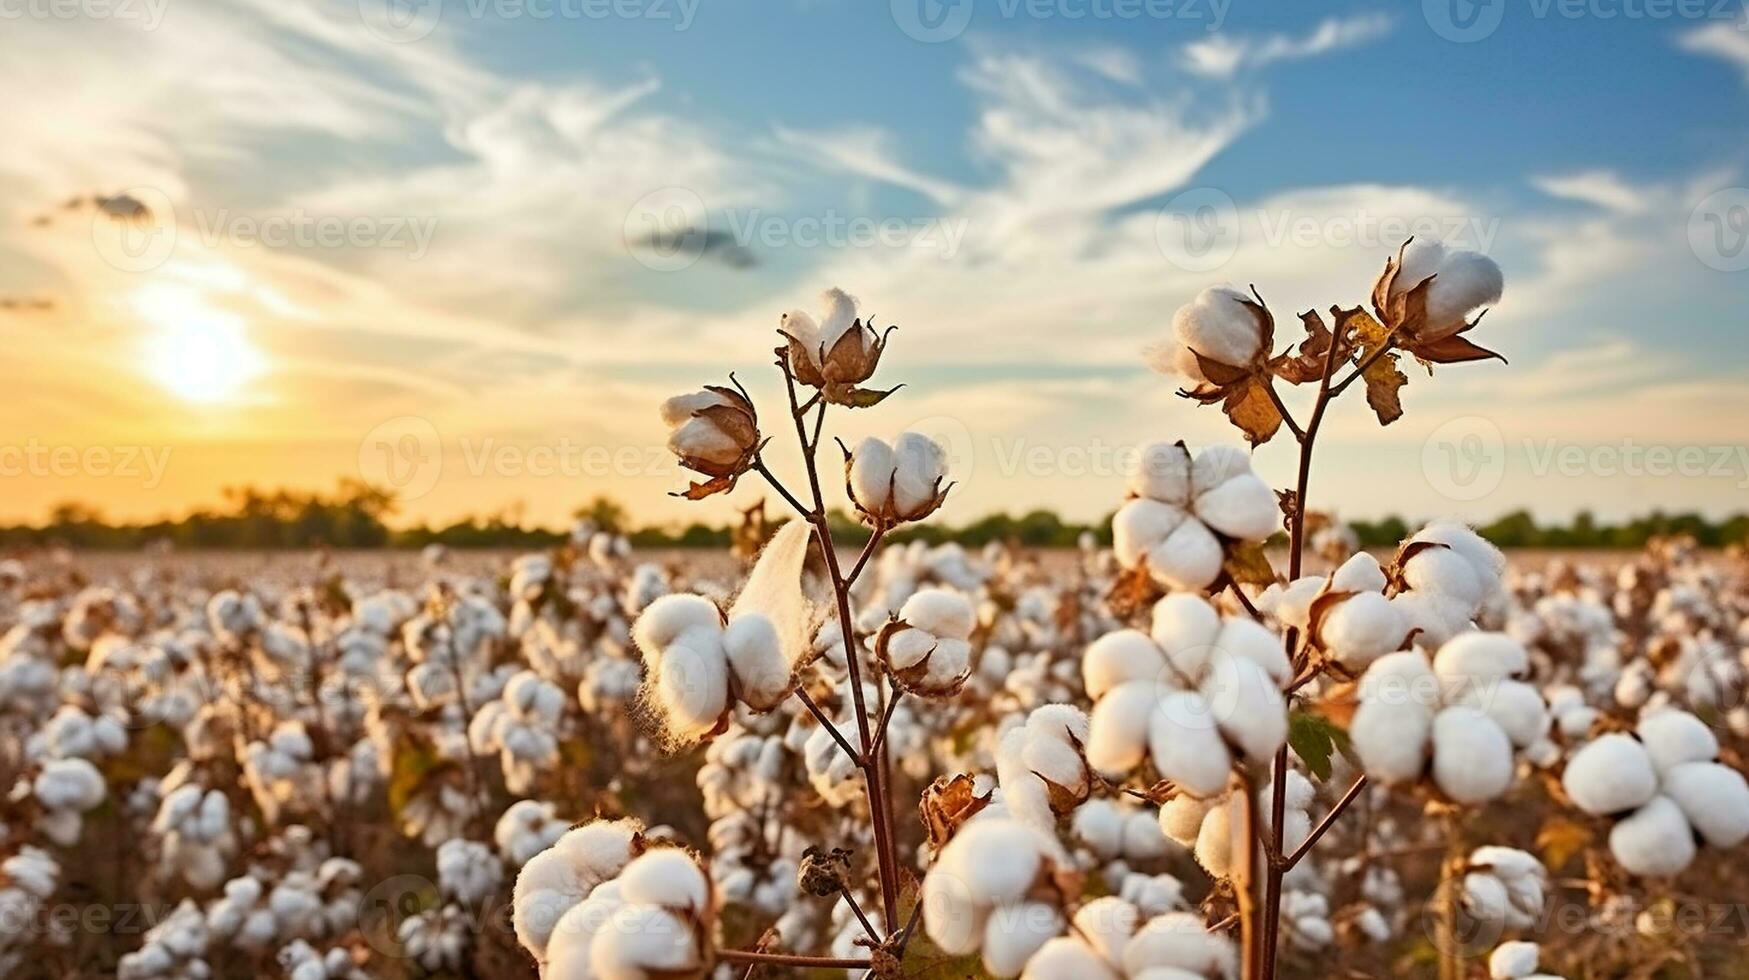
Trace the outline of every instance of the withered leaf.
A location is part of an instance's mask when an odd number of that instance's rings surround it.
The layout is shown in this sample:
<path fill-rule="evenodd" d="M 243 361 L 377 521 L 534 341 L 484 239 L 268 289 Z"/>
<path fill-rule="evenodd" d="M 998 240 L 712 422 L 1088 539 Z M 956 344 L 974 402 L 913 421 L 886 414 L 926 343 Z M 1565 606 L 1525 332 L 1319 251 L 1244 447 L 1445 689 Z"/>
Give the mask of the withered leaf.
<path fill-rule="evenodd" d="M 1309 310 L 1301 315 L 1308 336 L 1293 352 L 1280 355 L 1270 360 L 1269 365 L 1273 374 L 1292 384 L 1301 384 L 1319 380 L 1323 374 L 1333 335 L 1316 310 Z"/>
<path fill-rule="evenodd" d="M 689 500 L 700 500 L 719 493 L 723 493 L 733 489 L 738 478 L 734 475 L 716 477 L 707 481 L 690 483 L 688 489 L 683 492 L 677 492 L 671 495 L 682 497 Z"/>
<path fill-rule="evenodd" d="M 1407 383 L 1407 377 L 1398 367 L 1396 352 L 1390 351 L 1372 361 L 1363 373 L 1368 402 L 1383 425 L 1388 425 L 1402 415 L 1400 388 Z M 1345 310 L 1334 309 L 1339 331 L 1346 336 L 1351 329 L 1360 349 L 1363 361 L 1370 359 L 1374 353 L 1390 345 L 1393 340 L 1393 333 L 1360 307 Z"/>
<path fill-rule="evenodd" d="M 1266 556 L 1263 542 L 1238 542 L 1228 546 L 1223 565 L 1223 570 L 1228 578 L 1236 584 L 1266 586 L 1277 582 L 1276 572 Z"/>
<path fill-rule="evenodd" d="M 1250 372 L 1249 368 L 1232 366 L 1206 357 L 1192 349 L 1193 355 L 1203 376 L 1216 386 L 1225 387 L 1236 383 L 1246 378 Z"/>
<path fill-rule="evenodd" d="M 1410 348 L 1416 357 L 1424 362 L 1447 364 L 1468 362 L 1496 358 L 1504 363 L 1506 359 L 1498 353 L 1480 346 L 1458 334 L 1454 334 L 1436 341 L 1416 344 Z"/>
<path fill-rule="evenodd" d="M 1282 415 L 1265 387 L 1268 383 L 1267 376 L 1253 375 L 1227 389 L 1222 408 L 1224 413 L 1244 434 L 1249 444 L 1256 446 L 1269 441 L 1282 426 Z"/>
<path fill-rule="evenodd" d="M 1546 866 L 1553 871 L 1560 868 L 1592 841 L 1593 833 L 1590 826 L 1559 814 L 1548 818 L 1539 830 L 1535 842 Z"/>
<path fill-rule="evenodd" d="M 833 398 L 834 403 L 853 408 L 864 408 L 876 406 L 905 385 L 901 384 L 885 390 L 855 387 L 850 387 L 843 395 L 842 399 Z"/>

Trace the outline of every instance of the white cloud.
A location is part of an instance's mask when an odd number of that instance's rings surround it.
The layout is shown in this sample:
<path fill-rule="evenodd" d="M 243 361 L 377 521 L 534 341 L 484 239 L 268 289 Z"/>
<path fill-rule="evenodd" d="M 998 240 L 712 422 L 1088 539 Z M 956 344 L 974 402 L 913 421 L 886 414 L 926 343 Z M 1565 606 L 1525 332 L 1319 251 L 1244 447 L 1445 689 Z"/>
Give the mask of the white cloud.
<path fill-rule="evenodd" d="M 1745 82 L 1749 84 L 1749 28 L 1743 20 L 1736 22 L 1713 22 L 1685 33 L 1679 37 L 1678 42 L 1683 49 L 1695 53 L 1720 58 L 1733 64 L 1743 73 Z"/>
<path fill-rule="evenodd" d="M 1600 170 L 1592 170 L 1572 174 L 1531 178 L 1533 185 L 1551 196 L 1592 204 L 1610 211 L 1631 215 L 1645 211 L 1648 205 L 1637 189 L 1630 186 L 1614 173 Z"/>
<path fill-rule="evenodd" d="M 1182 50 L 1183 67 L 1193 74 L 1214 79 L 1230 79 L 1243 71 L 1253 71 L 1278 62 L 1306 59 L 1360 45 L 1384 36 L 1391 30 L 1392 20 L 1386 15 L 1368 15 L 1348 18 L 1333 18 L 1322 21 L 1310 34 L 1298 38 L 1279 34 L 1258 37 L 1246 37 L 1221 33 L 1187 45 Z"/>

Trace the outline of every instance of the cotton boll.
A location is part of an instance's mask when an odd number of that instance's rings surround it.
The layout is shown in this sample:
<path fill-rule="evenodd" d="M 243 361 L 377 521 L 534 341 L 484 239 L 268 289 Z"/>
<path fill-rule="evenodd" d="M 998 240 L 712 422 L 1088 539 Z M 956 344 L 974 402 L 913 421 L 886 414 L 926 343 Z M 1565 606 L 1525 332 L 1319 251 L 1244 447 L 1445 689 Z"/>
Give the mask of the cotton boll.
<path fill-rule="evenodd" d="M 990 909 L 974 900 L 964 879 L 938 863 L 925 877 L 921 893 L 924 932 L 935 945 L 950 956 L 964 956 L 976 952 L 982 943 Z"/>
<path fill-rule="evenodd" d="M 1533 686 L 1519 681 L 1504 680 L 1469 688 L 1458 702 L 1481 710 L 1501 728 L 1516 747 L 1525 749 L 1538 741 L 1549 728 L 1549 719 L 1541 697 Z"/>
<path fill-rule="evenodd" d="M 940 637 L 966 638 L 971 634 L 974 623 L 975 613 L 969 601 L 959 593 L 944 589 L 930 588 L 915 592 L 900 609 L 899 617 L 911 625 Z"/>
<path fill-rule="evenodd" d="M 788 691 L 792 673 L 783 653 L 782 643 L 775 626 L 769 618 L 756 612 L 739 616 L 728 625 L 722 637 L 722 645 L 737 684 L 740 696 L 756 709 L 767 709 L 774 706 Z"/>
<path fill-rule="evenodd" d="M 1655 769 L 1660 773 L 1666 773 L 1675 767 L 1687 763 L 1711 761 L 1719 755 L 1719 745 L 1716 735 L 1699 719 L 1685 711 L 1671 709 L 1652 713 L 1643 717 L 1638 724 L 1636 731 Z"/>
<path fill-rule="evenodd" d="M 1384 654 L 1400 649 L 1408 632 L 1408 625 L 1402 613 L 1379 592 L 1359 592 L 1338 603 L 1325 614 L 1319 626 L 1319 638 L 1326 648 L 1334 652 L 1340 662 L 1350 669 L 1362 668 Z"/>
<path fill-rule="evenodd" d="M 1509 941 L 1500 945 L 1489 956 L 1488 967 L 1491 980 L 1515 980 L 1527 977 L 1536 970 L 1539 958 L 1539 949 L 1537 943 L 1522 941 Z"/>
<path fill-rule="evenodd" d="M 1196 455 L 1192 468 L 1192 494 L 1198 496 L 1232 479 L 1252 472 L 1250 455 L 1238 446 L 1221 444 L 1207 447 Z"/>
<path fill-rule="evenodd" d="M 1499 301 L 1503 292 L 1503 273 L 1494 261 L 1481 253 L 1470 250 L 1453 250 L 1448 252 L 1426 294 L 1426 326 L 1419 335 L 1426 339 L 1437 339 L 1452 335 L 1464 327 L 1472 311 Z"/>
<path fill-rule="evenodd" d="M 1672 767 L 1664 772 L 1663 790 L 1679 807 L 1688 820 L 1710 846 L 1732 848 L 1749 836 L 1749 788 L 1743 775 L 1734 769 L 1714 762 L 1689 762 Z"/>
<path fill-rule="evenodd" d="M 1122 684 L 1108 692 L 1098 700 L 1091 713 L 1086 755 L 1090 765 L 1107 778 L 1120 779 L 1143 760 L 1149 745 L 1150 720 L 1154 713 L 1159 694 L 1158 688 L 1152 681 L 1138 680 Z"/>
<path fill-rule="evenodd" d="M 1472 685 L 1483 685 L 1501 678 L 1522 674 L 1528 668 L 1528 656 L 1522 645 L 1508 635 L 1501 633 L 1473 632 L 1454 638 L 1440 647 L 1433 660 L 1433 671 L 1440 678 L 1446 698 L 1457 698 Z"/>
<path fill-rule="evenodd" d="M 1256 301 L 1229 284 L 1207 287 L 1190 303 L 1177 309 L 1174 318 L 1174 331 L 1186 346 L 1212 361 L 1232 366 L 1245 366 L 1260 353 L 1263 343 L 1263 324 L 1255 310 Z"/>
<path fill-rule="evenodd" d="M 1512 746 L 1505 733 L 1486 714 L 1466 706 L 1453 706 L 1442 711 L 1435 717 L 1433 727 L 1433 776 L 1441 791 L 1459 803 L 1478 804 L 1497 797 L 1507 789 L 1513 778 Z"/>
<path fill-rule="evenodd" d="M 1359 552 L 1347 559 L 1330 577 L 1330 588 L 1335 591 L 1364 592 L 1383 592 L 1387 585 L 1387 579 L 1377 559 L 1367 552 Z"/>
<path fill-rule="evenodd" d="M 1133 861 L 1146 861 L 1162 856 L 1166 853 L 1167 845 L 1158 820 L 1153 814 L 1143 811 L 1129 813 L 1123 824 L 1123 852 L 1126 858 Z"/>
<path fill-rule="evenodd" d="M 1482 589 L 1484 597 L 1498 590 L 1507 563 L 1502 552 L 1467 525 L 1454 520 L 1441 520 L 1429 524 L 1412 537 L 1411 541 L 1431 541 L 1446 545 L 1452 551 L 1465 558 Z"/>
<path fill-rule="evenodd" d="M 1145 448 L 1141 453 L 1135 470 L 1130 475 L 1127 488 L 1136 496 L 1163 502 L 1182 508 L 1188 505 L 1190 498 L 1192 460 L 1189 451 L 1182 443 L 1156 443 Z"/>
<path fill-rule="evenodd" d="M 1381 657 L 1370 666 L 1358 684 L 1357 694 L 1362 702 L 1379 702 L 1392 705 L 1414 705 L 1432 713 L 1439 707 L 1441 691 L 1439 681 L 1425 657 L 1415 651 L 1400 651 Z"/>
<path fill-rule="evenodd" d="M 1569 758 L 1561 783 L 1569 798 L 1582 810 L 1593 815 L 1602 816 L 1642 807 L 1657 793 L 1657 780 L 1649 755 L 1640 742 L 1625 734 L 1609 733 L 1583 746 Z"/>
<path fill-rule="evenodd" d="M 974 903 L 985 906 L 1010 905 L 1020 901 L 1036 880 L 1042 863 L 1037 837 L 1021 823 L 1007 820 L 991 820 L 966 825 L 941 853 L 940 869 L 960 877 Z"/>
<path fill-rule="evenodd" d="M 1122 966 L 1131 977 L 1138 977 L 1145 971 L 1158 968 L 1178 969 L 1200 977 L 1233 977 L 1237 971 L 1237 955 L 1231 942 L 1223 937 L 1207 932 L 1198 916 L 1187 913 L 1169 913 L 1152 920 L 1142 927 L 1123 949 Z"/>
<path fill-rule="evenodd" d="M 1203 523 L 1197 520 L 1186 520 L 1147 554 L 1147 562 L 1153 579 L 1170 588 L 1191 591 L 1204 590 L 1215 581 L 1222 568 L 1223 552 L 1219 542 Z"/>
<path fill-rule="evenodd" d="M 1196 693 L 1175 691 L 1160 699 L 1149 723 L 1148 746 L 1155 765 L 1163 777 L 1170 779 L 1186 792 L 1205 797 L 1217 794 L 1225 788 L 1232 768 L 1232 759 L 1206 702 Z"/>
<path fill-rule="evenodd" d="M 1109 962 L 1079 938 L 1072 936 L 1061 936 L 1049 940 L 1028 960 L 1022 975 L 1023 980 L 1122 980 Z"/>
<path fill-rule="evenodd" d="M 616 890 L 604 887 L 566 912 L 557 923 L 548 944 L 543 976 L 551 980 L 592 980 L 591 954 L 594 938 L 624 905 Z"/>
<path fill-rule="evenodd" d="M 941 639 L 936 645 L 929 659 L 929 668 L 924 680 L 925 687 L 937 690 L 947 688 L 961 680 L 970 672 L 971 646 L 967 641 L 958 639 Z"/>
<path fill-rule="evenodd" d="M 1667 797 L 1655 796 L 1645 805 L 1612 828 L 1609 838 L 1610 849 L 1617 862 L 1631 874 L 1655 877 L 1674 875 L 1685 869 L 1693 860 L 1696 850 L 1692 830 L 1678 805 Z"/>
<path fill-rule="evenodd" d="M 1442 547 L 1431 547 L 1417 552 L 1404 563 L 1402 570 L 1403 582 L 1410 590 L 1444 596 L 1459 600 L 1474 608 L 1484 599 L 1484 587 L 1474 568 L 1468 560 L 1451 549 Z"/>
<path fill-rule="evenodd" d="M 1195 509 L 1198 518 L 1214 530 L 1231 538 L 1247 540 L 1262 540 L 1278 529 L 1281 522 L 1281 510 L 1274 491 L 1256 475 L 1248 472 L 1236 476 L 1202 493 L 1196 498 Z"/>
<path fill-rule="evenodd" d="M 1400 593 L 1391 599 L 1393 604 L 1404 616 L 1412 631 L 1416 631 L 1415 644 L 1422 649 L 1436 649 L 1471 628 L 1475 607 L 1470 601 L 1445 595 L 1410 591 Z"/>
<path fill-rule="evenodd" d="M 1161 831 L 1165 837 L 1185 847 L 1194 847 L 1205 818 L 1212 807 L 1216 805 L 1214 801 L 1185 794 L 1181 794 L 1169 800 L 1160 807 L 1159 822 Z"/>
<path fill-rule="evenodd" d="M 1241 657 L 1257 664 L 1276 685 L 1286 684 L 1291 678 L 1292 670 L 1281 637 L 1254 620 L 1235 618 L 1225 622 L 1215 640 L 1214 647 L 1225 654 Z"/>
<path fill-rule="evenodd" d="M 660 408 L 661 419 L 670 428 L 678 427 L 690 420 L 696 413 L 715 406 L 729 404 L 728 400 L 719 393 L 705 390 L 695 392 L 669 398 L 664 401 Z"/>
<path fill-rule="evenodd" d="M 897 457 L 892 447 L 883 440 L 867 436 L 853 451 L 849 478 L 851 493 L 862 507 L 871 512 L 881 512 L 889 507 L 893 493 L 897 463 Z"/>
<path fill-rule="evenodd" d="M 1074 933 L 1107 963 L 1115 964 L 1121 961 L 1123 948 L 1134 934 L 1142 919 L 1141 913 L 1132 903 L 1113 896 L 1105 896 L 1088 901 L 1074 914 Z"/>
<path fill-rule="evenodd" d="M 1132 629 L 1124 629 L 1105 634 L 1088 646 L 1082 658 L 1082 672 L 1084 688 L 1089 697 L 1098 700 L 1119 684 L 1137 680 L 1155 681 L 1159 677 L 1166 662 L 1161 650 L 1148 635 Z"/>
<path fill-rule="evenodd" d="M 1215 878 L 1229 878 L 1239 854 L 1239 845 L 1233 840 L 1232 823 L 1236 808 L 1245 804 L 1241 798 L 1230 795 L 1214 806 L 1200 825 L 1192 853 L 1200 866 Z"/>
<path fill-rule="evenodd" d="M 667 648 L 657 680 L 656 693 L 668 727 L 674 736 L 682 740 L 693 740 L 709 732 L 717 726 L 728 706 L 728 665 L 717 636 L 693 631 Z"/>
<path fill-rule="evenodd" d="M 1392 299 L 1410 292 L 1423 281 L 1437 274 L 1446 257 L 1447 251 L 1443 242 L 1429 236 L 1418 236 L 1407 242 L 1400 252 L 1398 269 L 1389 294 Z"/>
<path fill-rule="evenodd" d="M 989 918 L 982 947 L 984 967 L 992 976 L 1004 978 L 1019 975 L 1030 957 L 1049 940 L 1059 934 L 1065 926 L 1059 911 L 1047 904 L 1032 902 L 997 908 Z"/>
<path fill-rule="evenodd" d="M 602 980 L 647 980 L 654 975 L 697 973 L 702 967 L 700 951 L 687 923 L 667 909 L 651 906 L 627 905 L 615 912 L 611 920 L 598 932 L 592 945 L 591 964 L 594 974 Z"/>
<path fill-rule="evenodd" d="M 1075 836 L 1085 843 L 1099 858 L 1108 860 L 1122 853 L 1126 824 L 1124 816 L 1115 804 L 1107 800 L 1090 800 L 1076 811 L 1072 824 Z"/>
<path fill-rule="evenodd" d="M 681 458 L 695 458 L 722 465 L 732 464 L 742 456 L 743 448 L 741 443 L 714 420 L 706 417 L 695 417 L 685 422 L 671 432 L 667 441 L 667 448 Z"/>
<path fill-rule="evenodd" d="M 1285 742 L 1288 730 L 1286 705 L 1277 683 L 1254 661 L 1228 654 L 1223 651 L 1214 658 L 1210 679 L 1202 686 L 1208 700 L 1206 709 L 1212 713 L 1226 739 L 1254 762 L 1270 758 Z"/>
<path fill-rule="evenodd" d="M 947 453 L 940 445 L 928 437 L 916 432 L 904 432 L 893 446 L 896 464 L 893 488 L 893 506 L 901 517 L 913 516 L 928 508 L 936 498 L 947 470 Z"/>
<path fill-rule="evenodd" d="M 889 640 L 886 649 L 888 661 L 895 670 L 907 670 L 919 664 L 935 650 L 938 642 L 934 635 L 924 629 L 903 629 L 893 634 Z"/>
<path fill-rule="evenodd" d="M 702 596 L 689 594 L 672 594 L 661 597 L 650 604 L 640 616 L 633 630 L 634 641 L 647 658 L 660 657 L 662 651 L 684 632 L 695 629 L 720 628 L 722 624 L 721 614 L 714 603 Z"/>
<path fill-rule="evenodd" d="M 1147 498 L 1139 498 L 1125 503 L 1112 519 L 1113 549 L 1118 561 L 1126 567 L 1137 567 L 1178 528 L 1187 521 L 1186 512 L 1176 506 Z"/>
<path fill-rule="evenodd" d="M 1386 784 L 1411 782 L 1419 778 L 1426 764 L 1434 714 L 1418 704 L 1381 701 L 1362 701 L 1355 713 L 1349 731 L 1351 742 L 1366 773 Z"/>
<path fill-rule="evenodd" d="M 1153 606 L 1150 635 L 1178 671 L 1193 676 L 1197 674 L 1213 652 L 1223 626 L 1219 614 L 1207 600 L 1199 596 L 1180 593 L 1166 596 Z"/>

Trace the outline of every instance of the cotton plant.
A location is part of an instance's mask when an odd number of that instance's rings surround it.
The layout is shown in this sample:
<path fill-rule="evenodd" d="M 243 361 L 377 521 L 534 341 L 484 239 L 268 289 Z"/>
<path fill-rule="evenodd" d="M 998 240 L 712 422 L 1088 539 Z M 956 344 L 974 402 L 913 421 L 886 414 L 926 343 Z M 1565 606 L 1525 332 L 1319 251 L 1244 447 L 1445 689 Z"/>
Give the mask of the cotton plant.
<path fill-rule="evenodd" d="M 487 703 L 469 723 L 469 741 L 475 754 L 497 754 L 507 787 L 511 793 L 524 794 L 532 790 L 541 774 L 554 768 L 559 760 L 558 734 L 567 699 L 560 688 L 531 671 L 522 671 L 511 678 L 499 699 Z"/>
<path fill-rule="evenodd" d="M 1035 953 L 1067 927 L 1063 914 L 1065 882 L 1060 872 L 1067 869 L 1068 858 L 1055 838 L 1018 819 L 992 812 L 973 818 L 942 848 L 922 883 L 923 929 L 937 947 L 954 956 L 979 953 L 985 971 L 998 978 L 1019 975 Z"/>
<path fill-rule="evenodd" d="M 1633 732 L 1607 732 L 1577 748 L 1568 759 L 1560 783 L 1571 803 L 1586 814 L 1611 820 L 1607 847 L 1617 863 L 1630 874 L 1655 878 L 1676 875 L 1695 859 L 1699 843 L 1717 849 L 1733 848 L 1749 836 L 1749 785 L 1740 771 L 1717 760 L 1721 749 L 1716 734 L 1692 714 L 1668 707 L 1642 716 Z"/>
<path fill-rule="evenodd" d="M 1524 851 L 1504 846 L 1486 846 L 1477 849 L 1470 854 L 1461 879 L 1461 902 L 1465 911 L 1475 920 L 1500 928 L 1518 930 L 1532 929 L 1542 921 L 1549 882 L 1547 869 L 1536 856 Z"/>
<path fill-rule="evenodd" d="M 1249 457 L 1235 446 L 1210 446 L 1193 456 L 1184 442 L 1153 444 L 1142 451 L 1129 479 L 1129 498 L 1112 518 L 1113 550 L 1123 567 L 1144 572 L 1164 588 L 1194 591 L 1210 589 L 1221 577 L 1233 550 L 1260 542 L 1280 528 L 1281 512 L 1274 492 L 1252 471 Z"/>

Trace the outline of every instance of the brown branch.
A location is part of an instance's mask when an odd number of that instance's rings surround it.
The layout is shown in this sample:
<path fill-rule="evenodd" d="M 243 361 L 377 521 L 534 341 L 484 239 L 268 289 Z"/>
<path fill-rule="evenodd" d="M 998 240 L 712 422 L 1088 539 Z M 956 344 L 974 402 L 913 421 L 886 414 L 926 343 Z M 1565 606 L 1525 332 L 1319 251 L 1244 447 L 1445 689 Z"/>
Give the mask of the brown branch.
<path fill-rule="evenodd" d="M 1281 867 L 1283 873 L 1290 871 L 1302 860 L 1335 823 L 1345 810 L 1357 799 L 1368 784 L 1368 777 L 1363 772 L 1351 785 L 1344 795 L 1322 819 L 1305 840 L 1286 858 Z"/>
<path fill-rule="evenodd" d="M 718 958 L 724 962 L 781 966 L 793 966 L 822 969 L 852 969 L 867 968 L 872 965 L 869 959 L 827 957 L 801 954 L 771 953 L 746 950 L 723 950 L 718 953 Z"/>

